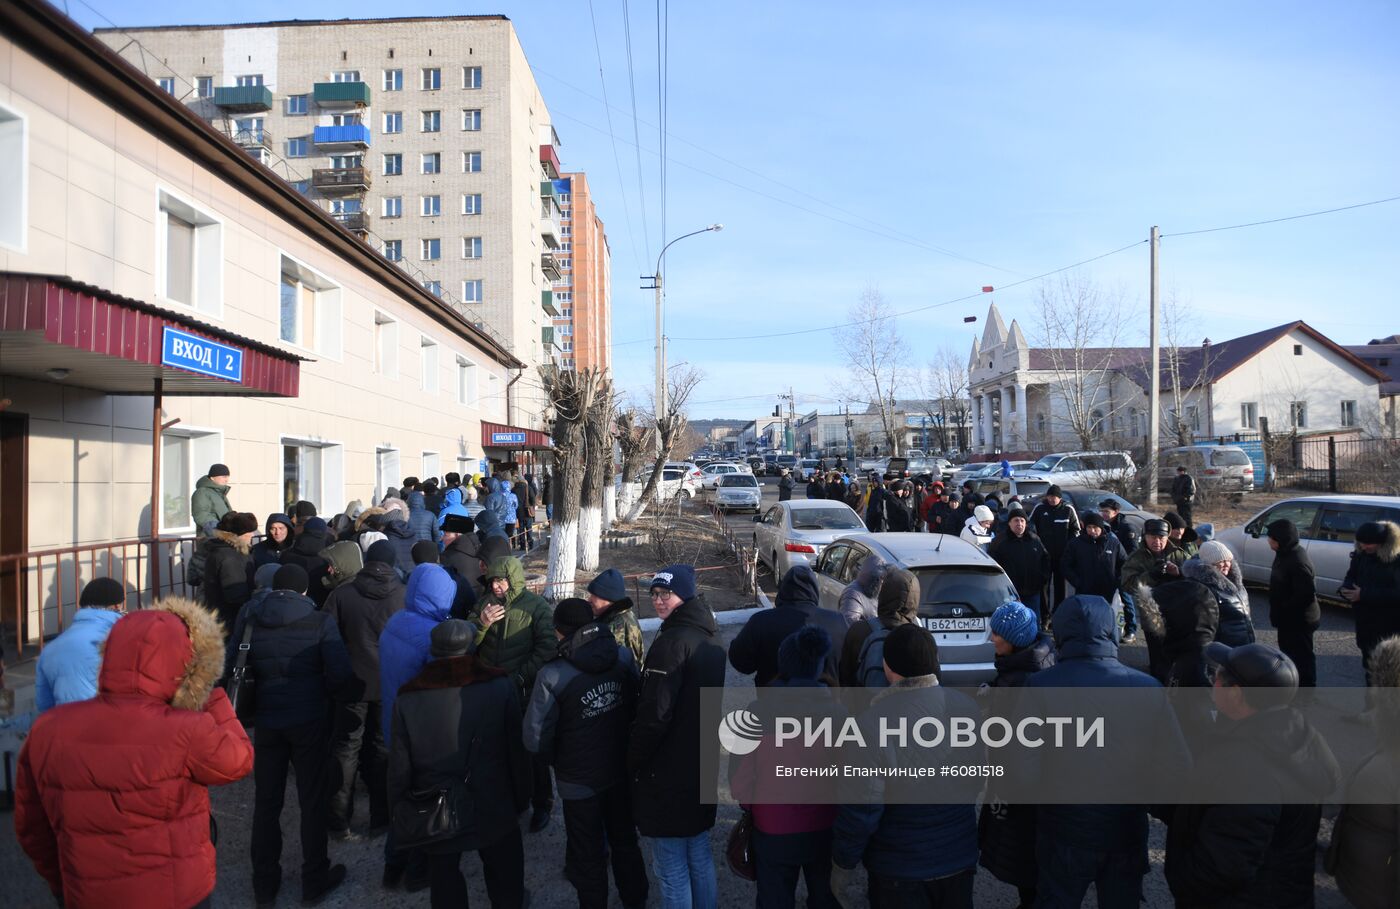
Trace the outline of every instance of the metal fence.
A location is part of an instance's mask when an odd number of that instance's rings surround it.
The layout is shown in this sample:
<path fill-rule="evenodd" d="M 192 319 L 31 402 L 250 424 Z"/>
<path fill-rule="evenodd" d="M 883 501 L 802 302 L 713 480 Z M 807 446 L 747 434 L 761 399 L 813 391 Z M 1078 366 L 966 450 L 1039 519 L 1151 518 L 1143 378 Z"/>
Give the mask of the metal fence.
<path fill-rule="evenodd" d="M 1276 487 L 1291 487 L 1338 493 L 1400 495 L 1400 438 L 1368 439 L 1326 437 L 1304 438 L 1274 436 L 1269 439 L 1268 453 Z"/>

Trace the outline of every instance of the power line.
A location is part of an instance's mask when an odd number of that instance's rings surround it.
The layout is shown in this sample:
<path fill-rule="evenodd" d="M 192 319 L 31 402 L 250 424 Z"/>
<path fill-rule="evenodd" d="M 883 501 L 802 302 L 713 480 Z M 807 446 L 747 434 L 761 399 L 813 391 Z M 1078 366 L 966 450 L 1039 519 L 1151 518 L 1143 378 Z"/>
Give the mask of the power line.
<path fill-rule="evenodd" d="M 637 169 L 637 177 L 643 230 L 644 246 L 647 262 L 653 261 L 650 255 L 650 230 L 647 220 L 647 207 L 641 155 L 639 119 L 637 109 L 634 66 L 630 23 L 629 0 L 622 0 L 622 4 L 631 111 L 634 133 L 634 147 Z"/>
<path fill-rule="evenodd" d="M 619 191 L 624 209 L 624 213 L 634 257 L 639 260 L 635 235 L 630 218 L 630 208 L 628 203 L 611 115 L 611 107 L 609 103 L 605 110 L 608 127 L 608 132 L 619 181 Z M 599 73 L 604 99 L 608 98 L 600 45 L 594 12 L 593 0 L 589 0 L 589 9 Z"/>
<path fill-rule="evenodd" d="M 1393 196 L 1345 206 L 1282 217 L 1238 224 L 1164 234 L 1161 238 L 1179 237 L 1233 230 L 1272 224 L 1324 215 L 1357 209 L 1396 201 L 1400 201 L 1400 196 Z"/>

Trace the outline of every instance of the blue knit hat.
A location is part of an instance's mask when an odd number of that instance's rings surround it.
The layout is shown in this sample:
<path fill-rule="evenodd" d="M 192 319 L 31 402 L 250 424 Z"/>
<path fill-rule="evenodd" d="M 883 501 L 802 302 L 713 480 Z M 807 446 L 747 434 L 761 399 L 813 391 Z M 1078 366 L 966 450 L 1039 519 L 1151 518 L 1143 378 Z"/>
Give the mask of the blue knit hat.
<path fill-rule="evenodd" d="M 1018 649 L 1025 648 L 1034 642 L 1038 633 L 1038 622 L 1034 612 L 1022 603 L 1013 601 L 996 609 L 991 618 L 991 631 Z"/>
<path fill-rule="evenodd" d="M 660 588 L 671 591 L 684 601 L 688 601 L 696 596 L 696 588 L 695 571 L 693 567 L 687 564 L 673 564 L 662 569 L 654 574 L 649 585 L 651 589 Z"/>
<path fill-rule="evenodd" d="M 601 573 L 591 581 L 587 587 L 589 593 L 596 595 L 610 603 L 614 603 L 627 597 L 627 590 L 624 578 L 620 571 L 615 568 L 609 568 Z"/>

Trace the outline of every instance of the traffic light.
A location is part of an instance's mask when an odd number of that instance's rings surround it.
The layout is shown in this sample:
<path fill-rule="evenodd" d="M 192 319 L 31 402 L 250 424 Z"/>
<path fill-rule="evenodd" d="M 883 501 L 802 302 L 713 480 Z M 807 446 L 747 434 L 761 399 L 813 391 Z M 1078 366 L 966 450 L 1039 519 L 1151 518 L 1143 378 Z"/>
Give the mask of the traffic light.
<path fill-rule="evenodd" d="M 773 417 L 781 417 L 781 405 L 775 405 L 773 412 Z"/>

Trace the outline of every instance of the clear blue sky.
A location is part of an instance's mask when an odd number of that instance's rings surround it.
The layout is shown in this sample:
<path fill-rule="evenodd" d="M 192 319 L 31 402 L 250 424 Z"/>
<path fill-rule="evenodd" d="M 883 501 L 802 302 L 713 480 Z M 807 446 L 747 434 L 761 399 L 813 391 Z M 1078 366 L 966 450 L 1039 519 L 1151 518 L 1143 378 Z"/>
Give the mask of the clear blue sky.
<path fill-rule="evenodd" d="M 671 8 L 666 238 L 721 221 L 725 231 L 688 239 L 667 254 L 670 359 L 694 362 L 707 373 L 691 415 L 752 418 L 772 409 L 775 393 L 794 386 L 800 410 L 837 406 L 833 378 L 844 370 L 829 330 L 780 339 L 703 341 L 838 324 L 866 286 L 876 285 L 897 310 L 913 309 L 1021 280 L 1144 239 L 1154 223 L 1166 234 L 1279 217 L 1399 195 L 1400 6 L 1387 2 L 1186 2 L 1149 9 L 1123 3 L 871 4 L 715 0 Z M 118 26 L 473 12 L 507 14 L 514 22 L 561 137 L 564 166 L 589 172 L 613 249 L 615 370 L 621 386 L 648 398 L 652 380 L 652 297 L 634 278 L 651 271 L 662 240 L 657 117 L 657 23 L 654 3 L 630 4 L 642 171 L 639 187 L 621 3 L 592 3 L 617 150 L 611 140 L 587 2 L 505 2 L 473 9 L 404 0 L 391 6 L 359 0 L 191 4 L 156 0 L 84 0 Z M 1400 201 L 1302 221 L 1163 240 L 1163 283 L 1194 304 L 1202 337 L 1227 338 L 1301 317 L 1343 344 L 1400 332 Z M 982 298 L 903 317 L 898 324 L 922 362 L 945 342 L 965 353 L 988 302 Z M 1147 249 L 1144 244 L 1082 269 L 1102 284 L 1120 290 L 1146 331 Z M 1001 311 L 1033 335 L 1035 281 L 994 294 Z M 88 27 L 108 24 L 76 0 L 70 12 Z"/>

